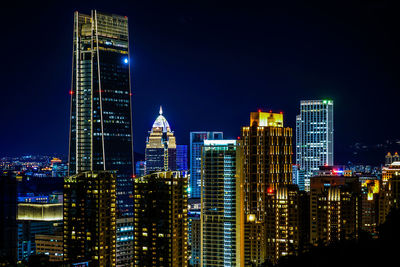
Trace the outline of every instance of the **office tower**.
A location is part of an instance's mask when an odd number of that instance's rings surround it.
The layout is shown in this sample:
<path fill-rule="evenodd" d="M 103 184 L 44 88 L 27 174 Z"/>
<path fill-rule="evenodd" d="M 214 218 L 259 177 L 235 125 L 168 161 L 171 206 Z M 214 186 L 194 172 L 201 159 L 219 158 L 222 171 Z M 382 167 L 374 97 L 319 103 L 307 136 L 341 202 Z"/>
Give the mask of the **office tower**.
<path fill-rule="evenodd" d="M 293 179 L 292 183 L 298 185 L 299 189 L 300 190 L 304 191 L 305 189 L 305 180 L 304 182 L 305 176 L 305 171 L 301 169 L 300 169 L 299 165 L 294 164 L 292 165 Z"/>
<path fill-rule="evenodd" d="M 91 171 L 89 172 L 84 172 L 65 178 L 64 189 L 64 203 L 63 208 L 64 212 L 63 216 L 64 226 L 63 236 L 64 240 L 63 254 L 65 262 L 87 261 L 91 261 L 94 266 L 116 266 L 116 173 L 109 171 Z"/>
<path fill-rule="evenodd" d="M 146 166 L 145 173 L 150 174 L 154 172 L 163 171 L 176 171 L 176 142 L 174 134 L 171 130 L 169 123 L 163 115 L 162 107 L 160 107 L 159 115 L 154 122 L 146 142 L 145 155 Z"/>
<path fill-rule="evenodd" d="M 305 190 L 309 192 L 310 182 L 310 178 L 314 172 L 318 171 L 320 166 L 333 166 L 334 162 L 334 157 L 333 148 L 334 150 L 333 134 L 334 130 L 333 125 L 333 100 L 305 100 L 300 102 L 300 114 L 296 118 L 296 164 L 300 166 L 301 169 L 305 171 Z"/>
<path fill-rule="evenodd" d="M 134 238 L 135 247 L 134 258 L 134 266 L 187 266 L 188 255 L 187 250 L 188 241 L 187 237 L 188 231 L 187 227 L 188 199 L 187 191 L 188 187 L 188 174 L 184 171 L 167 171 L 163 172 L 159 172 L 136 178 L 134 182 L 134 201 L 135 205 Z"/>
<path fill-rule="evenodd" d="M 357 177 L 352 177 L 344 176 L 342 171 L 337 170 L 331 166 L 322 166 L 318 174 L 311 178 L 310 191 L 310 243 L 314 245 L 333 243 L 341 240 L 358 238 L 358 235 L 361 228 L 361 213 L 362 209 L 361 202 L 361 187 Z"/>
<path fill-rule="evenodd" d="M 200 198 L 201 192 L 201 149 L 205 140 L 223 140 L 223 132 L 216 132 L 200 131 L 198 132 L 190 132 L 190 185 L 189 183 L 190 189 L 190 198 Z"/>
<path fill-rule="evenodd" d="M 63 261 L 63 236 L 61 235 L 50 235 L 36 234 L 35 237 L 36 254 L 41 254 L 48 255 L 49 257 L 49 261 L 52 262 L 56 262 Z"/>
<path fill-rule="evenodd" d="M 201 208 L 201 204 L 199 199 L 189 198 L 188 201 L 188 242 L 189 264 L 193 266 L 200 266 L 201 237 L 200 222 Z"/>
<path fill-rule="evenodd" d="M 145 175 L 146 161 L 137 161 L 136 164 L 135 173 L 137 178 L 138 177 L 143 176 Z"/>
<path fill-rule="evenodd" d="M 132 135 L 131 100 L 129 53 L 128 21 L 127 17 L 102 13 L 92 10 L 90 15 L 75 12 L 74 17 L 73 46 L 73 60 L 71 94 L 70 144 L 69 151 L 69 175 L 73 175 L 88 171 L 111 170 L 117 170 L 117 203 L 120 216 L 133 216 L 132 192 L 133 158 Z"/>
<path fill-rule="evenodd" d="M 243 245 L 241 235 L 243 216 L 240 198 L 240 179 L 241 149 L 236 140 L 205 140 L 202 152 L 202 161 L 201 168 L 202 172 L 201 185 L 201 266 L 243 266 L 244 262 L 242 255 Z"/>
<path fill-rule="evenodd" d="M 187 145 L 177 145 L 176 148 L 176 162 L 177 170 L 180 171 L 189 170 L 188 167 L 188 160 Z"/>
<path fill-rule="evenodd" d="M 0 265 L 3 264 L 5 265 L 3 266 L 12 265 L 16 262 L 17 258 L 17 180 L 11 173 L 5 173 L 0 175 Z"/>
<path fill-rule="evenodd" d="M 292 129 L 288 127 L 283 127 L 283 114 L 260 112 L 251 112 L 250 119 L 250 126 L 243 127 L 241 137 L 243 144 L 243 186 L 244 190 L 243 195 L 245 218 L 245 235 L 244 254 L 246 266 L 251 264 L 255 265 L 264 264 L 269 261 L 275 263 L 279 257 L 284 255 L 293 254 L 294 250 L 289 244 L 292 239 L 284 238 L 280 239 L 278 230 L 272 235 L 268 228 L 271 224 L 271 220 L 285 216 L 278 210 L 269 213 L 269 199 L 268 192 L 285 192 L 284 196 L 289 202 L 291 197 L 284 190 L 294 191 L 284 186 L 292 184 Z M 272 254 L 271 253 L 276 245 L 272 242 L 281 242 L 284 249 L 278 251 Z M 290 224 L 286 223 L 280 230 L 289 230 Z"/>

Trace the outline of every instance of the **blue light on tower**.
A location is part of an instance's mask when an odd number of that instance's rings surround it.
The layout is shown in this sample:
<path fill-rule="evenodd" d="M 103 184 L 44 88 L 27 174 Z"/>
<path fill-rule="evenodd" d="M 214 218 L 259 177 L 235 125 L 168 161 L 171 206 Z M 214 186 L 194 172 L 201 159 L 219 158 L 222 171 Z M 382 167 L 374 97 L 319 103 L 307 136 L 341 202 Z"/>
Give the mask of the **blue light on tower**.
<path fill-rule="evenodd" d="M 123 61 L 125 64 L 128 64 L 128 58 L 124 58 Z"/>

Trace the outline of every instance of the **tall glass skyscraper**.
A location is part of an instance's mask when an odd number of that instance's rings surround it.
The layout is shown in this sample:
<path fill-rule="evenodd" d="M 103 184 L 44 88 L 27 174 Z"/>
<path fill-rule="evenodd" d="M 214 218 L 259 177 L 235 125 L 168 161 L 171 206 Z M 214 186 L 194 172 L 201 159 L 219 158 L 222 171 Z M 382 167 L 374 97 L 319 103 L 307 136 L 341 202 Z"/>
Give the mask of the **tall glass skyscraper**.
<path fill-rule="evenodd" d="M 334 147 L 333 138 L 333 134 L 334 130 L 333 125 L 333 100 L 305 100 L 300 102 L 300 114 L 296 118 L 296 164 L 300 166 L 301 169 L 305 171 L 305 190 L 309 192 L 310 184 L 310 178 L 314 172 L 319 170 L 319 166 L 329 165 L 330 166 L 334 165 L 334 156 L 333 151 Z"/>
<path fill-rule="evenodd" d="M 70 143 L 69 152 L 69 175 L 73 175 L 88 171 L 117 170 L 117 199 L 118 215 L 123 216 L 133 216 L 133 202 L 131 197 L 133 186 L 132 176 L 134 172 L 133 163 L 133 155 L 130 76 L 128 22 L 127 17 L 111 14 L 102 13 L 92 10 L 90 15 L 75 12 L 74 17 L 73 46 L 73 59 L 71 95 Z"/>
<path fill-rule="evenodd" d="M 205 140 L 202 152 L 201 205 L 201 266 L 242 266 L 244 262 L 240 250 L 244 246 L 240 245 L 242 229 L 243 225 L 239 222 L 243 221 L 242 211 L 240 197 L 240 177 L 239 179 L 241 157 L 240 148 L 236 140 Z"/>
<path fill-rule="evenodd" d="M 190 198 L 200 198 L 201 192 L 201 149 L 204 143 L 204 140 L 223 140 L 223 132 L 212 132 L 203 131 L 199 132 L 190 132 L 190 191 Z"/>

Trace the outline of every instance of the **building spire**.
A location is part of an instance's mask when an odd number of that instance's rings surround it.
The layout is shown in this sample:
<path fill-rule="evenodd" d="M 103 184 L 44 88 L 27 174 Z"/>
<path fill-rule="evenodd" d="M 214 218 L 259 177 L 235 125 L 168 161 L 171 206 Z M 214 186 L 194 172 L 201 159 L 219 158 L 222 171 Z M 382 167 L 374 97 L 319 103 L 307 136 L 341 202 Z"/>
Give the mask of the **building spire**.
<path fill-rule="evenodd" d="M 162 106 L 160 106 L 159 114 L 162 115 L 163 113 Z"/>

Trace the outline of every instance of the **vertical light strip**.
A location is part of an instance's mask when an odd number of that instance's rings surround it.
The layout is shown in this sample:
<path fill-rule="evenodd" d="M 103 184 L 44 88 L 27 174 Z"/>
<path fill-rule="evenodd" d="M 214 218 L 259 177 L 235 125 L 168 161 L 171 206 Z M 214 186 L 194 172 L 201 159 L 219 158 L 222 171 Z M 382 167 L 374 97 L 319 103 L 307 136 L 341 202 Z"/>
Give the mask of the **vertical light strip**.
<path fill-rule="evenodd" d="M 131 86 L 131 82 L 130 65 L 131 61 L 130 60 L 130 50 L 129 43 L 130 45 L 129 38 L 129 27 L 128 18 L 126 18 L 127 22 L 126 27 L 127 27 L 128 45 L 128 69 L 129 93 L 129 97 L 130 115 L 130 119 L 131 124 L 130 126 L 131 134 L 131 138 L 132 158 L 132 175 L 136 174 L 135 173 L 134 167 L 135 169 L 134 162 L 134 146 L 133 141 L 134 143 L 133 136 L 133 124 L 132 117 L 133 119 L 132 108 L 132 95 L 133 97 Z"/>
<path fill-rule="evenodd" d="M 94 158 L 93 151 L 93 141 L 94 137 L 93 132 L 93 111 L 94 113 L 93 106 L 93 81 L 93 50 L 93 32 L 94 30 L 93 19 L 92 17 L 91 30 L 91 50 L 90 54 L 91 70 L 91 74 L 90 72 L 91 77 L 90 82 L 91 80 L 91 108 L 90 113 L 91 113 L 90 117 L 91 121 L 91 130 L 90 143 L 91 147 L 90 160 L 90 170 L 94 170 L 93 159 Z"/>
<path fill-rule="evenodd" d="M 74 89 L 73 91 L 73 84 L 74 60 L 75 44 L 74 37 L 73 39 L 73 47 L 72 64 L 72 68 L 71 72 L 72 76 L 70 92 L 70 128 L 69 133 L 68 158 L 68 176 L 70 175 L 70 171 L 71 153 L 71 149 L 72 131 L 72 116 L 73 112 L 72 109 L 73 105 L 72 105 Z M 75 12 L 75 16 L 74 18 L 76 21 L 77 14 L 79 13 Z M 75 33 L 73 31 L 73 38 Z M 75 157 L 75 162 L 76 160 L 76 156 Z M 75 153 L 76 154 L 76 150 Z"/>
<path fill-rule="evenodd" d="M 104 139 L 104 133 L 103 118 L 102 99 L 102 92 L 101 83 L 100 76 L 101 78 L 100 71 L 99 52 L 98 30 L 97 23 L 97 10 L 94 10 L 95 22 L 95 30 L 96 38 L 97 60 L 98 74 L 99 94 L 100 109 L 101 123 L 102 140 L 103 160 L 103 169 L 106 170 L 105 152 Z"/>
<path fill-rule="evenodd" d="M 79 14 L 77 11 L 76 28 L 76 56 L 75 54 L 76 59 L 74 60 L 76 60 L 75 65 L 76 63 L 75 70 L 76 68 L 75 75 L 76 75 L 75 80 L 75 89 L 76 87 L 75 93 L 76 97 L 75 110 L 76 129 L 75 132 L 76 136 L 75 140 L 76 144 L 75 159 L 76 164 L 75 169 L 75 174 L 79 173 L 78 172 L 78 137 L 79 139 L 78 129 L 79 125 L 78 120 L 78 114 L 79 110 L 78 105 L 78 85 L 79 63 L 78 65 L 79 60 L 79 56 L 80 52 L 79 53 L 80 48 L 79 33 Z"/>

